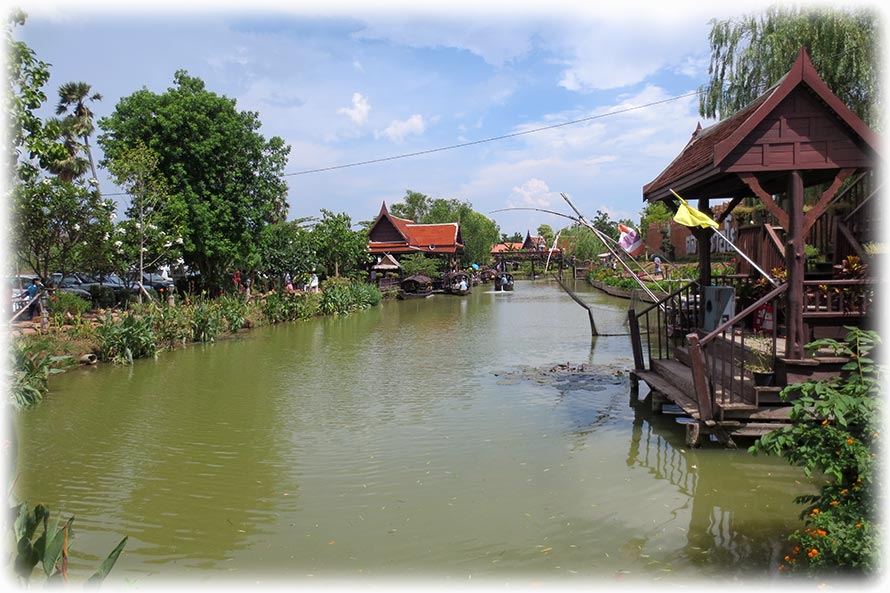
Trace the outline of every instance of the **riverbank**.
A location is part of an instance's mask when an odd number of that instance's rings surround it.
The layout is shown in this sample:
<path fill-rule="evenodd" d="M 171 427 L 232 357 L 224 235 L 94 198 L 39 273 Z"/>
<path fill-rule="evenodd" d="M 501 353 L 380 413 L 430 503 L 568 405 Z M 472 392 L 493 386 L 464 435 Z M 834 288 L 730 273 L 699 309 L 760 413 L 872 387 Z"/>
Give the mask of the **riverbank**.
<path fill-rule="evenodd" d="M 81 363 L 92 364 L 103 362 L 130 364 L 137 359 L 154 357 L 160 352 L 177 349 L 192 343 L 209 343 L 255 327 L 330 315 L 338 315 L 379 305 L 384 296 L 376 286 L 343 278 L 331 278 L 323 282 L 321 293 L 285 292 L 270 292 L 248 300 L 241 294 L 209 299 L 203 297 L 187 298 L 175 305 L 154 302 L 132 306 L 124 310 L 101 310 L 87 313 L 53 310 L 44 313 L 47 317 L 17 323 L 10 333 L 14 360 L 11 393 L 14 405 L 28 407 L 40 401 L 48 389 L 47 379 L 50 374 Z"/>

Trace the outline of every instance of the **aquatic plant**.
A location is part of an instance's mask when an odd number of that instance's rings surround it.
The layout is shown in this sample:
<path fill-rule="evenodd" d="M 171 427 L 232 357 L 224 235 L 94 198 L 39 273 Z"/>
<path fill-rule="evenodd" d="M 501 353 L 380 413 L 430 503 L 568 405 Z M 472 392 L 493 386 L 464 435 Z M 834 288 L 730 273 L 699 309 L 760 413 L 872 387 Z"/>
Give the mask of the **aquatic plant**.
<path fill-rule="evenodd" d="M 764 453 L 782 456 L 792 464 L 802 467 L 807 475 L 824 475 L 827 479 L 818 494 L 797 497 L 796 502 L 807 505 L 800 517 L 805 521 L 805 528 L 794 532 L 789 539 L 796 544 L 779 569 L 785 571 L 809 570 L 819 573 L 871 573 L 879 569 L 881 530 L 878 520 L 878 454 L 881 425 L 881 403 L 880 382 L 883 371 L 869 355 L 881 341 L 875 332 L 848 327 L 849 332 L 843 342 L 830 339 L 818 340 L 808 345 L 809 349 L 830 348 L 837 354 L 849 357 L 850 362 L 843 367 L 846 374 L 829 379 L 815 380 L 787 386 L 782 392 L 783 397 L 799 393 L 791 411 L 792 426 L 763 435 L 749 450 L 752 454 Z"/>
<path fill-rule="evenodd" d="M 97 330 L 100 342 L 98 355 L 100 360 L 113 362 L 117 364 L 131 364 L 136 359 L 157 356 L 157 347 L 151 321 L 151 317 L 139 315 L 130 312 L 117 319 L 109 313 Z"/>
<path fill-rule="evenodd" d="M 29 583 L 35 567 L 41 563 L 47 582 L 68 581 L 68 561 L 70 544 L 74 537 L 72 526 L 75 517 L 69 518 L 60 528 L 56 522 L 51 528 L 49 522 L 50 511 L 42 504 L 36 505 L 32 510 L 26 502 L 12 508 L 14 519 L 13 530 L 16 543 L 16 554 L 14 562 L 15 573 L 25 584 Z M 128 537 L 124 537 L 101 564 L 94 574 L 87 580 L 86 585 L 97 586 L 102 583 L 112 569 L 127 543 Z M 42 526 L 42 532 L 36 540 L 34 538 Z"/>
<path fill-rule="evenodd" d="M 225 323 L 220 306 L 213 302 L 201 299 L 193 305 L 191 323 L 193 341 L 205 343 L 214 341 L 216 337 L 223 332 Z"/>
<path fill-rule="evenodd" d="M 33 406 L 40 402 L 48 390 L 48 379 L 50 374 L 63 372 L 62 364 L 70 361 L 71 356 L 53 356 L 41 344 L 16 342 L 12 344 L 13 362 L 12 377 L 10 395 L 13 405 L 18 408 L 24 408 Z"/>
<path fill-rule="evenodd" d="M 245 322 L 248 309 L 247 301 L 242 294 L 238 293 L 233 296 L 222 296 L 217 302 L 220 308 L 220 312 L 228 327 L 228 331 L 233 333 L 244 327 Z"/>

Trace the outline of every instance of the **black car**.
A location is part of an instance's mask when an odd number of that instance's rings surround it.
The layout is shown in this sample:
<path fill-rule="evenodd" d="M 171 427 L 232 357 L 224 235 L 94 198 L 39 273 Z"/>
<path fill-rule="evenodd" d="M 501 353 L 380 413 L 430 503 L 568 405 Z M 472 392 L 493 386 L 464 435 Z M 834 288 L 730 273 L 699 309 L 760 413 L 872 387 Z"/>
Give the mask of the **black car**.
<path fill-rule="evenodd" d="M 59 272 L 52 275 L 53 286 L 60 291 L 74 294 L 93 304 L 93 298 L 89 289 L 94 283 L 79 275 L 73 273 L 64 277 Z"/>
<path fill-rule="evenodd" d="M 142 286 L 153 289 L 159 293 L 165 295 L 175 292 L 176 290 L 173 280 L 169 279 L 164 279 L 160 274 L 143 272 L 142 277 Z M 133 273 L 128 276 L 129 281 L 135 284 L 138 273 Z"/>

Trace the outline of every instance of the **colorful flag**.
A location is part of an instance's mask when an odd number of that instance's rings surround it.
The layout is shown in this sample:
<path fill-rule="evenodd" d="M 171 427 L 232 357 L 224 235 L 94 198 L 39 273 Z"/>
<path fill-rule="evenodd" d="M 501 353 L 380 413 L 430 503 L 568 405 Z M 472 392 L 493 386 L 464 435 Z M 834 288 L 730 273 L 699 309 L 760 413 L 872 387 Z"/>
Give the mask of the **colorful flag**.
<path fill-rule="evenodd" d="M 685 226 L 692 227 L 698 226 L 702 228 L 711 227 L 715 229 L 719 229 L 719 224 L 711 218 L 702 212 L 688 205 L 689 204 L 672 189 L 670 191 L 679 199 L 681 203 L 673 219 L 675 221 Z"/>
<path fill-rule="evenodd" d="M 632 256 L 636 256 L 640 254 L 646 249 L 642 239 L 636 230 L 619 223 L 618 228 L 620 234 L 618 244 L 623 250 Z"/>

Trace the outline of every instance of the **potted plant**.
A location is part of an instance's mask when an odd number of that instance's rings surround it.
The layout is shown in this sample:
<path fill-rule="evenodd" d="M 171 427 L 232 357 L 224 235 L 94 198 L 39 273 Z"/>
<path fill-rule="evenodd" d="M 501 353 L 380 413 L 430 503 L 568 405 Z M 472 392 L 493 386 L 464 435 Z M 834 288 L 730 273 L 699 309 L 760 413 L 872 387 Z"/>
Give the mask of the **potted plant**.
<path fill-rule="evenodd" d="M 754 358 L 754 362 L 748 363 L 748 368 L 751 370 L 755 386 L 772 386 L 774 381 L 774 370 L 769 359 L 769 353 L 757 352 Z"/>

